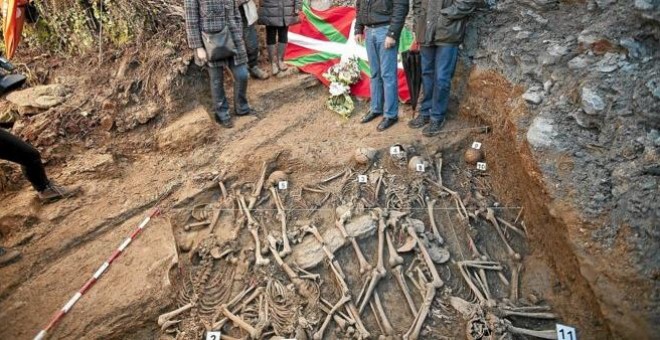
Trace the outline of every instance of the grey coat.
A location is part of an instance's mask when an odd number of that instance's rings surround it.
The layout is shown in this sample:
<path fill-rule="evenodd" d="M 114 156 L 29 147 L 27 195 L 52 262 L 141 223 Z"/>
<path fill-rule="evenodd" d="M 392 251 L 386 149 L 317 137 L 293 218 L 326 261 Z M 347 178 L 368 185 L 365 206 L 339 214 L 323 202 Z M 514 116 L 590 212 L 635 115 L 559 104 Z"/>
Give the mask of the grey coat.
<path fill-rule="evenodd" d="M 258 24 L 259 23 L 263 25 L 280 27 L 292 25 L 299 22 L 299 17 L 298 15 L 299 9 L 302 3 L 301 0 L 261 0 L 258 12 L 259 18 Z"/>
<path fill-rule="evenodd" d="M 414 23 L 416 39 L 422 46 L 445 45 L 457 45 L 461 43 L 464 37 L 468 17 L 475 9 L 480 0 L 413 0 Z"/>
<path fill-rule="evenodd" d="M 230 33 L 236 46 L 238 53 L 232 58 L 235 65 L 246 64 L 248 59 L 243 38 L 242 20 L 241 15 L 235 0 L 184 0 L 186 28 L 188 43 L 189 47 L 193 49 L 204 47 L 202 40 L 202 32 L 211 33 L 215 33 L 221 31 L 225 26 L 229 27 Z M 209 62 L 209 67 L 218 67 L 226 65 L 229 60 Z"/>

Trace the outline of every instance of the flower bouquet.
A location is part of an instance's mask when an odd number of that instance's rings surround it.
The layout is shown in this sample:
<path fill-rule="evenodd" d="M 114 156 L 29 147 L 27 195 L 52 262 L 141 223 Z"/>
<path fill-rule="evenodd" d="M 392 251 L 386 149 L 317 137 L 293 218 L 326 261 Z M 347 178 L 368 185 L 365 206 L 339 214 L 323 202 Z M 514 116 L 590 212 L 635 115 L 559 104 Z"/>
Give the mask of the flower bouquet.
<path fill-rule="evenodd" d="M 360 71 L 358 65 L 358 60 L 357 56 L 353 56 L 330 67 L 323 75 L 330 82 L 329 91 L 331 95 L 326 102 L 327 107 L 331 110 L 337 113 L 344 118 L 349 118 L 354 109 L 354 104 L 350 94 L 350 86 L 356 83 L 360 78 Z"/>

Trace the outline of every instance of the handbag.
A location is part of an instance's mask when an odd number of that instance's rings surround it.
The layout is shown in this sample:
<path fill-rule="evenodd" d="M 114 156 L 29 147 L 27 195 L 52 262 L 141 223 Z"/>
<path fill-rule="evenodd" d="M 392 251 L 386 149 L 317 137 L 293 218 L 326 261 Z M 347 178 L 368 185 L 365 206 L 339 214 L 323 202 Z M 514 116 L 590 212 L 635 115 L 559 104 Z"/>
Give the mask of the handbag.
<path fill-rule="evenodd" d="M 213 33 L 202 32 L 202 38 L 207 54 L 207 59 L 212 62 L 226 59 L 232 57 L 238 53 L 229 28 L 229 21 L 227 15 L 227 10 L 225 7 L 225 27 L 221 30 L 219 32 Z"/>
<path fill-rule="evenodd" d="M 207 53 L 207 57 L 209 61 L 217 61 L 226 59 L 232 57 L 237 54 L 236 46 L 231 36 L 228 26 L 225 26 L 220 32 L 214 33 L 210 33 L 202 32 L 202 40 Z"/>

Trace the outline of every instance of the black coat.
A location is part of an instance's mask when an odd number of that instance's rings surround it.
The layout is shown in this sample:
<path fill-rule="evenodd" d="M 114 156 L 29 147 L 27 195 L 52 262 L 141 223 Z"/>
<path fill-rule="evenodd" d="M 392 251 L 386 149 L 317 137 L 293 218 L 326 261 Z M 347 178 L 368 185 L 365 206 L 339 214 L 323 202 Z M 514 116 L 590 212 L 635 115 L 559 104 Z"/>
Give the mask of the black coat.
<path fill-rule="evenodd" d="M 398 40 L 404 25 L 405 19 L 409 10 L 409 4 L 408 0 L 356 0 L 356 18 L 355 34 L 363 34 L 365 26 L 380 26 L 389 25 L 388 36 Z"/>
<path fill-rule="evenodd" d="M 263 25 L 280 27 L 285 26 L 289 26 L 299 22 L 299 18 L 298 14 L 301 3 L 301 0 L 261 0 L 258 11 L 259 19 L 258 23 Z"/>
<path fill-rule="evenodd" d="M 414 26 L 417 41 L 423 46 L 453 45 L 457 45 L 461 43 L 464 37 L 469 15 L 473 13 L 480 2 L 479 0 L 413 0 Z"/>

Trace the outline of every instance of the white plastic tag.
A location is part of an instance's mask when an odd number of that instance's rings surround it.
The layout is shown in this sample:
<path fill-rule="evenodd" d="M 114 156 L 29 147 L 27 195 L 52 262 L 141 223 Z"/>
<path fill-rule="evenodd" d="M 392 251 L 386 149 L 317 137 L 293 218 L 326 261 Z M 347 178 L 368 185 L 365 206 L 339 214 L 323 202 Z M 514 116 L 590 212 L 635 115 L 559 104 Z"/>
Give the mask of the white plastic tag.
<path fill-rule="evenodd" d="M 425 165 L 423 164 L 416 164 L 416 171 L 419 172 L 424 172 L 425 170 Z"/>
<path fill-rule="evenodd" d="M 368 176 L 366 175 L 358 175 L 358 182 L 361 183 L 367 183 L 368 181 Z"/>
<path fill-rule="evenodd" d="M 400 146 L 392 146 L 390 149 L 390 154 L 393 155 L 399 155 L 401 153 L 401 149 Z"/>
<path fill-rule="evenodd" d="M 478 162 L 476 166 L 477 169 L 482 171 L 486 171 L 487 170 L 487 166 L 485 162 Z"/>
<path fill-rule="evenodd" d="M 221 332 L 219 331 L 208 331 L 206 334 L 206 340 L 220 340 L 221 338 Z"/>
<path fill-rule="evenodd" d="M 564 325 L 558 324 L 556 324 L 557 338 L 559 340 L 577 340 L 577 336 L 576 329 L 572 327 Z"/>
<path fill-rule="evenodd" d="M 284 190 L 288 189 L 288 182 L 286 181 L 280 181 L 278 184 L 279 191 L 280 190 Z"/>
<path fill-rule="evenodd" d="M 474 149 L 480 150 L 479 149 L 481 148 L 482 144 L 479 142 L 473 142 L 472 147 Z"/>

